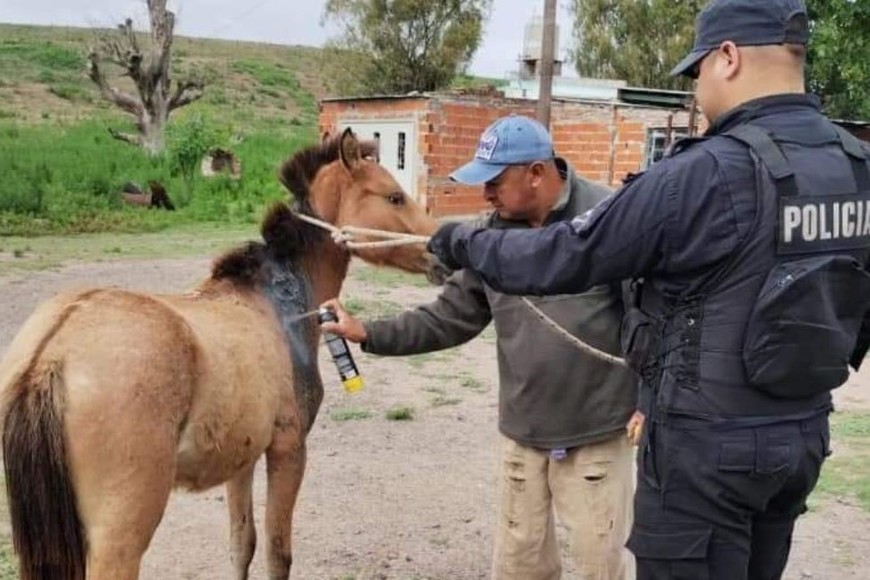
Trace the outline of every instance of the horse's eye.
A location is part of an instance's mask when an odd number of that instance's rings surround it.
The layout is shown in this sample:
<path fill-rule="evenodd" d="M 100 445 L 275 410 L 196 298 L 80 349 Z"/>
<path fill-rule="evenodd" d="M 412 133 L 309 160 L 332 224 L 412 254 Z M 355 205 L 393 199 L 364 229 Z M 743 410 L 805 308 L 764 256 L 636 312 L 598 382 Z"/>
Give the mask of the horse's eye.
<path fill-rule="evenodd" d="M 393 205 L 400 206 L 404 204 L 405 200 L 404 195 L 400 192 L 396 192 L 391 194 L 387 198 L 388 202 Z"/>

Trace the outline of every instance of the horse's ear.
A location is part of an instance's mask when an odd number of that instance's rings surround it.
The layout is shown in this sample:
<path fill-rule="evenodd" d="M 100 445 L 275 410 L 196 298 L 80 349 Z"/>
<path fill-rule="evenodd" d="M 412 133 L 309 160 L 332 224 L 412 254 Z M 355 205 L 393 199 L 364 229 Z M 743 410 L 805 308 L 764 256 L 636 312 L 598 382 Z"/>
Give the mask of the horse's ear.
<path fill-rule="evenodd" d="M 358 167 L 362 159 L 359 141 L 357 139 L 350 128 L 347 128 L 342 134 L 340 142 L 340 146 L 339 150 L 340 156 L 342 162 L 348 170 L 353 171 Z"/>
<path fill-rule="evenodd" d="M 329 138 L 330 137 L 330 133 L 329 131 L 325 131 L 322 136 L 321 139 L 321 143 L 322 143 L 326 142 Z"/>
<path fill-rule="evenodd" d="M 360 145 L 360 153 L 362 158 L 376 163 L 380 163 L 379 146 L 379 141 L 375 139 L 371 140 L 365 140 L 359 141 Z"/>

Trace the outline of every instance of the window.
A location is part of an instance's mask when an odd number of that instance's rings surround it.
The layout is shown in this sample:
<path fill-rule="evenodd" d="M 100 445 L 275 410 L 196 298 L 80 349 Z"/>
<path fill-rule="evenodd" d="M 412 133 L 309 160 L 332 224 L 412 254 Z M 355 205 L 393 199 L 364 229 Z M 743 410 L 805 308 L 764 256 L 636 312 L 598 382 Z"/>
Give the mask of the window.
<path fill-rule="evenodd" d="M 683 138 L 688 136 L 688 128 L 684 127 L 675 127 L 671 129 L 671 139 L 668 143 L 666 128 L 654 128 L 648 129 L 644 157 L 643 169 L 647 169 L 662 159 L 669 146 Z"/>
<path fill-rule="evenodd" d="M 398 132 L 398 142 L 397 165 L 397 170 L 405 170 L 406 135 L 405 132 Z"/>

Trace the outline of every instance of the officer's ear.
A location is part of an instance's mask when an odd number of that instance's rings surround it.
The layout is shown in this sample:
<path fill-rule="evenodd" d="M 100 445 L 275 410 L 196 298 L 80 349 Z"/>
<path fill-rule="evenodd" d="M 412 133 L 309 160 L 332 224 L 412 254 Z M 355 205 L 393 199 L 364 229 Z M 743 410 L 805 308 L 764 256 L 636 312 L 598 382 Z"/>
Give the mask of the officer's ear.
<path fill-rule="evenodd" d="M 731 80 L 739 73 L 742 63 L 742 55 L 737 45 L 731 41 L 725 41 L 720 45 L 716 51 L 716 55 L 718 63 L 719 75 L 724 79 Z"/>

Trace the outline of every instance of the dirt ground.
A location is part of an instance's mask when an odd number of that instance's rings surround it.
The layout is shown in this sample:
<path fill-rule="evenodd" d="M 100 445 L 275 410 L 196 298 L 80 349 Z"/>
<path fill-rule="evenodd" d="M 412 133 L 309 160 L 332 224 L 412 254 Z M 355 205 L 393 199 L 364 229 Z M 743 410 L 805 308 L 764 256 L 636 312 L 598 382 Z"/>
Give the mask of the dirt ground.
<path fill-rule="evenodd" d="M 293 578 L 321 580 L 404 579 L 486 579 L 489 568 L 497 467 L 496 396 L 496 368 L 491 331 L 463 347 L 440 354 L 402 359 L 382 359 L 356 354 L 367 383 L 362 392 L 349 396 L 342 391 L 331 363 L 321 355 L 326 397 L 309 440 L 309 463 L 295 518 Z M 208 258 L 73 264 L 54 271 L 0 275 L 0 354 L 37 303 L 61 290 L 88 285 L 106 285 L 165 292 L 186 290 L 207 273 Z M 228 523 L 222 487 L 200 495 L 175 493 L 145 559 L 142 578 L 163 580 L 232 578 L 228 552 Z M 855 580 L 867 578 L 870 567 L 870 515 L 850 500 L 819 500 L 798 525 L 787 580 Z M 417 304 L 433 298 L 438 290 L 411 285 L 396 286 L 371 275 L 370 269 L 356 264 L 342 296 L 381 311 Z M 839 409 L 870 409 L 870 369 L 836 392 Z M 265 494 L 263 467 L 260 463 L 255 489 L 255 508 L 261 547 Z M 415 408 L 413 421 L 388 421 L 384 411 L 399 405 Z M 257 550 L 252 578 L 265 578 L 263 552 Z M 576 578 L 568 564 L 564 579 Z"/>

